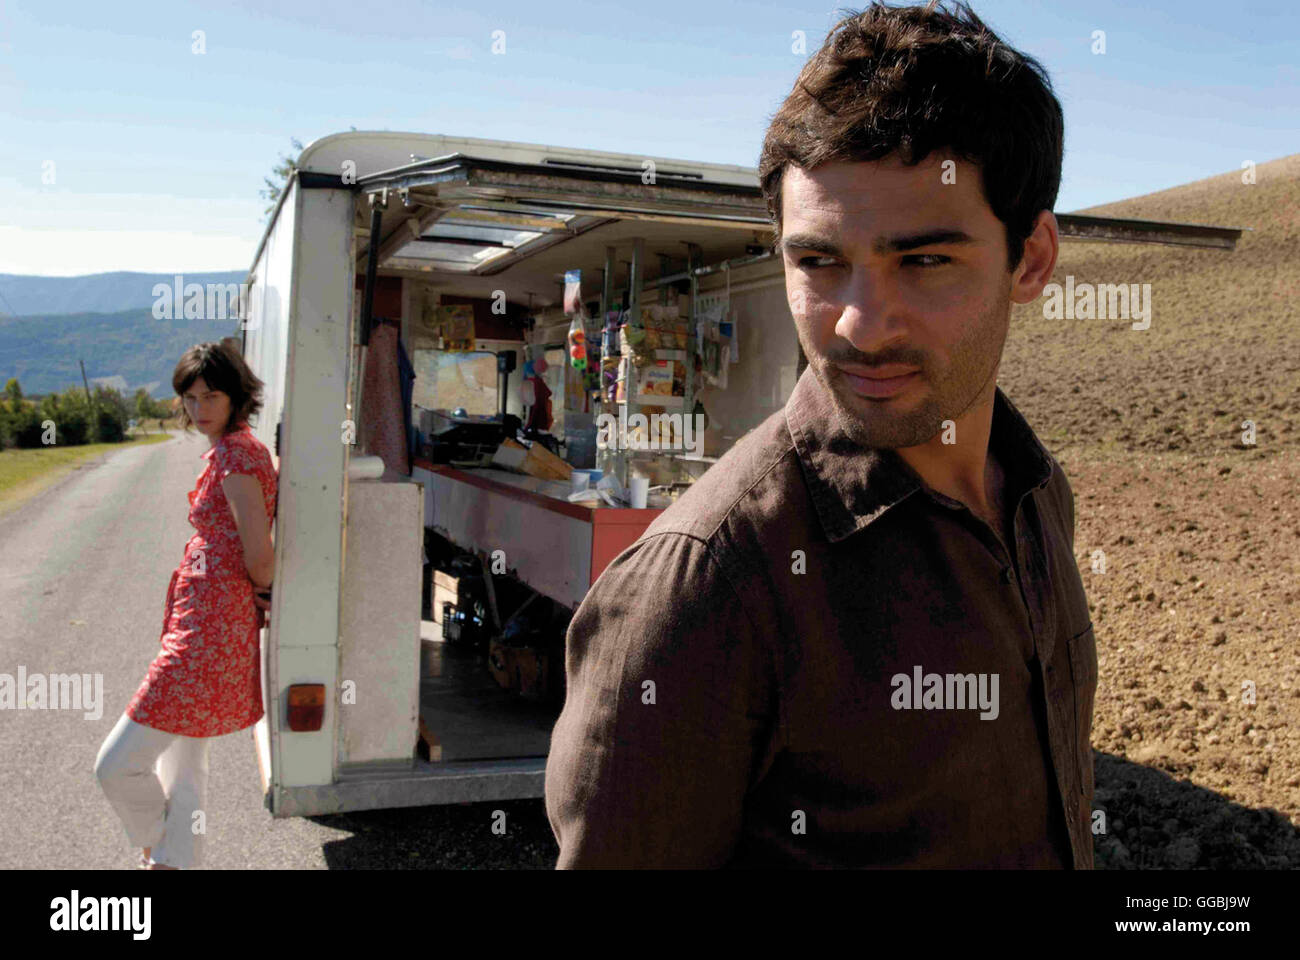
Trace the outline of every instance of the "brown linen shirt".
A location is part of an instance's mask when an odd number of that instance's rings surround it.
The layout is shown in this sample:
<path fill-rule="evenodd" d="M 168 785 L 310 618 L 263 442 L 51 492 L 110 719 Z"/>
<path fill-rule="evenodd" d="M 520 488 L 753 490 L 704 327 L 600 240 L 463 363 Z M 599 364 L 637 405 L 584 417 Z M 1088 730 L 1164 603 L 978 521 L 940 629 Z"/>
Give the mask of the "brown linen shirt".
<path fill-rule="evenodd" d="M 561 850 L 556 867 L 734 867 L 1092 868 L 1093 769 L 1090 737 L 1097 670 L 1094 631 L 1073 551 L 1074 501 L 1064 474 L 1002 391 L 997 389 L 990 442 L 1006 472 L 1006 504 L 1014 511 L 1015 557 L 966 506 L 933 490 L 892 451 L 862 448 L 843 433 L 826 390 L 808 367 L 784 407 L 743 438 L 604 570 L 576 612 L 567 635 L 567 699 L 552 736 L 545 778 L 545 808 Z"/>

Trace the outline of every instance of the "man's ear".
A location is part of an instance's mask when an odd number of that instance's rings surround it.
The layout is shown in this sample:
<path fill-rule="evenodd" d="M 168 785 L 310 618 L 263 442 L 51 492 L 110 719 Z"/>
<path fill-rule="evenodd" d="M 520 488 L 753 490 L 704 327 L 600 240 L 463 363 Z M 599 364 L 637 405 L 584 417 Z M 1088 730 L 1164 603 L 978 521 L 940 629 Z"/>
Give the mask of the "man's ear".
<path fill-rule="evenodd" d="M 1031 302 L 1039 296 L 1051 277 L 1058 257 L 1059 247 L 1058 224 L 1052 211 L 1044 210 L 1039 213 L 1030 235 L 1025 242 L 1021 262 L 1013 273 L 1010 297 L 1013 302 L 1022 304 Z"/>

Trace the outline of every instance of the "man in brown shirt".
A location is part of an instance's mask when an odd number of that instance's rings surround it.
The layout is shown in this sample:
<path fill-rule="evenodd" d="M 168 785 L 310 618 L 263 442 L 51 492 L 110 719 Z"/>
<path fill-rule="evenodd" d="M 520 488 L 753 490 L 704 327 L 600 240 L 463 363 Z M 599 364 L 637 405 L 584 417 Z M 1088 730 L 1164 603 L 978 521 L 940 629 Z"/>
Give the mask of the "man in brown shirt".
<path fill-rule="evenodd" d="M 1051 275 L 1059 243 L 1053 214 L 1062 153 L 1060 108 L 1036 65 L 1005 47 L 969 12 L 873 7 L 838 24 L 772 123 L 760 162 L 799 340 L 808 362 L 785 408 L 744 437 L 602 573 L 575 615 L 567 635 L 567 701 L 552 735 L 545 804 L 561 849 L 558 867 L 969 867 L 1091 868 L 1092 755 L 1089 742 L 1097 667 L 1094 634 L 1073 551 L 1074 497 L 1060 468 L 995 382 L 1013 303 L 1034 301 Z"/>

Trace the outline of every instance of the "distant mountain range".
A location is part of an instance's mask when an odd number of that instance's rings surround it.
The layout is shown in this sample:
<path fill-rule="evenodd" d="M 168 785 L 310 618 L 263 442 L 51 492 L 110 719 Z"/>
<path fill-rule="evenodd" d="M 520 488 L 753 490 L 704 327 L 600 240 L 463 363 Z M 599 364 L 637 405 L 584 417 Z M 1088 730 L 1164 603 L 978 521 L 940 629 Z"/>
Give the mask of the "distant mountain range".
<path fill-rule="evenodd" d="M 112 378 L 110 385 L 125 383 L 128 396 L 141 386 L 158 399 L 171 396 L 171 374 L 183 351 L 198 343 L 238 334 L 238 320 L 158 319 L 153 316 L 154 286 L 160 283 L 173 287 L 176 275 L 118 272 L 74 277 L 46 277 L 0 274 L 0 388 L 11 377 L 17 377 L 25 394 L 44 394 L 82 383 L 79 361 L 84 360 L 87 379 Z M 183 273 L 183 283 L 216 284 L 241 283 L 247 275 L 241 271 Z"/>
<path fill-rule="evenodd" d="M 173 284 L 175 274 L 113 272 L 69 277 L 52 277 L 0 274 L 0 310 L 4 315 L 23 316 L 86 313 L 115 313 L 152 305 L 154 301 L 152 290 L 157 283 Z M 239 283 L 246 279 L 246 271 L 183 273 L 184 283 Z"/>

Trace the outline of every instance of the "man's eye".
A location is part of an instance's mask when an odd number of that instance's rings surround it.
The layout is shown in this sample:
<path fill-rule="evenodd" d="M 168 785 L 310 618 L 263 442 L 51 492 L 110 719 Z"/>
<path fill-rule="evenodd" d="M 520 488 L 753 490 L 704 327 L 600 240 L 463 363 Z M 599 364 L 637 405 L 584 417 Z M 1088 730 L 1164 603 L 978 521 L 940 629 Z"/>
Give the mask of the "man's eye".
<path fill-rule="evenodd" d="M 801 268 L 810 269 L 815 269 L 819 267 L 831 266 L 835 264 L 834 258 L 822 256 L 803 257 L 797 262 Z"/>
<path fill-rule="evenodd" d="M 926 267 L 931 267 L 943 265 L 951 262 L 951 258 L 943 255 L 933 254 L 927 254 L 925 255 L 911 255 L 903 258 L 905 263 L 911 262 L 911 265 Z M 916 261 L 928 261 L 922 263 Z"/>

